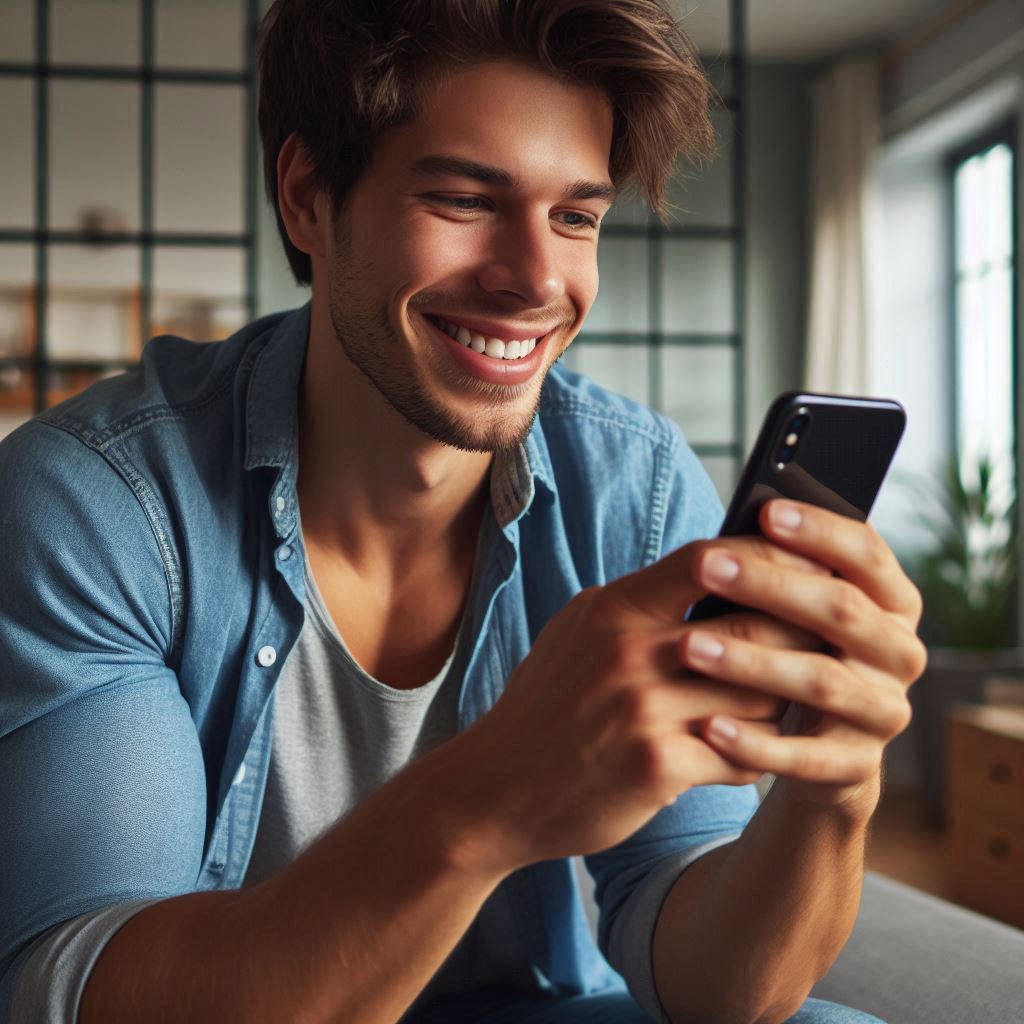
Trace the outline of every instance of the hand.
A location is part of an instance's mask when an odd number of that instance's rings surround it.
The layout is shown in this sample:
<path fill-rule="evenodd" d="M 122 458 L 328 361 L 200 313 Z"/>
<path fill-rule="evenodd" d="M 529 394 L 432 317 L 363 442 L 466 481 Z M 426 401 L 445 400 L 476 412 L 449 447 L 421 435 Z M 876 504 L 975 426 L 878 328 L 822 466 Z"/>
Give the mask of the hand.
<path fill-rule="evenodd" d="M 718 712 L 746 722 L 750 730 L 774 735 L 787 702 L 771 695 L 707 680 L 683 670 L 678 655 L 681 638 L 692 627 L 683 622 L 687 608 L 707 592 L 695 579 L 694 565 L 710 542 L 699 542 L 680 549 L 656 564 L 607 585 L 584 590 L 548 623 L 491 711 L 453 741 L 462 753 L 460 787 L 470 790 L 470 812 L 481 827 L 486 849 L 504 871 L 541 860 L 598 851 L 625 839 L 689 787 L 713 783 L 740 785 L 753 783 L 762 772 L 733 765 L 700 738 L 701 721 Z M 801 629 L 746 610 L 701 625 L 702 630 L 735 637 L 765 649 L 820 647 L 820 640 Z M 735 555 L 803 575 L 826 575 L 823 569 L 760 538 L 745 537 L 712 542 Z"/>
<path fill-rule="evenodd" d="M 776 616 L 822 637 L 834 652 L 769 650 L 738 638 L 708 637 L 704 629 L 689 631 L 680 644 L 683 663 L 711 678 L 796 702 L 800 711 L 791 727 L 772 737 L 724 714 L 706 721 L 703 734 L 708 743 L 738 769 L 776 773 L 791 799 L 852 810 L 875 810 L 884 748 L 912 719 L 907 690 L 925 669 L 926 651 L 916 635 L 922 608 L 921 595 L 902 571 L 891 550 L 871 526 L 803 503 L 773 501 L 762 509 L 760 523 L 764 534 L 780 546 L 832 570 L 836 575 L 814 575 L 777 564 L 756 551 L 729 552 L 735 567 L 731 575 L 709 549 L 695 569 L 712 592 Z M 786 526 L 786 515 L 794 513 L 793 525 Z"/>

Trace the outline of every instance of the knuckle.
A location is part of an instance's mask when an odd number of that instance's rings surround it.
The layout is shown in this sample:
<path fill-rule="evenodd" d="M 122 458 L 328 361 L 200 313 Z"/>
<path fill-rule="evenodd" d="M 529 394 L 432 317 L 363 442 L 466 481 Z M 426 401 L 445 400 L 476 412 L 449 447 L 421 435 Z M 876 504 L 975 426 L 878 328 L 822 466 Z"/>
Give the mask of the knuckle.
<path fill-rule="evenodd" d="M 895 735 L 902 733 L 910 726 L 913 716 L 912 708 L 909 701 L 904 698 L 899 701 L 894 711 L 892 718 L 892 727 Z"/>
<path fill-rule="evenodd" d="M 834 665 L 818 663 L 814 673 L 809 683 L 811 702 L 816 706 L 830 709 L 835 707 L 840 690 L 839 684 L 834 673 Z"/>
<path fill-rule="evenodd" d="M 902 679 L 907 682 L 915 681 L 924 673 L 928 659 L 926 646 L 915 636 L 912 641 L 907 647 L 904 657 Z"/>
<path fill-rule="evenodd" d="M 850 584 L 839 581 L 833 590 L 832 595 L 828 602 L 828 615 L 832 622 L 841 629 L 845 630 L 858 625 L 861 621 L 864 613 L 863 604 L 863 598 L 859 590 Z"/>
<path fill-rule="evenodd" d="M 636 637 L 631 631 L 617 631 L 607 633 L 605 640 L 605 655 L 606 669 L 618 677 L 629 676 L 636 673 L 641 667 L 641 659 Z"/>
<path fill-rule="evenodd" d="M 650 700 L 643 688 L 636 686 L 630 686 L 619 691 L 613 699 L 613 714 L 616 720 L 628 729 L 639 727 L 647 718 L 650 704 Z"/>
<path fill-rule="evenodd" d="M 666 764 L 666 757 L 665 752 L 659 743 L 653 738 L 647 738 L 636 742 L 633 753 L 634 778 L 639 785 L 645 788 L 656 787 L 661 783 L 665 774 Z"/>

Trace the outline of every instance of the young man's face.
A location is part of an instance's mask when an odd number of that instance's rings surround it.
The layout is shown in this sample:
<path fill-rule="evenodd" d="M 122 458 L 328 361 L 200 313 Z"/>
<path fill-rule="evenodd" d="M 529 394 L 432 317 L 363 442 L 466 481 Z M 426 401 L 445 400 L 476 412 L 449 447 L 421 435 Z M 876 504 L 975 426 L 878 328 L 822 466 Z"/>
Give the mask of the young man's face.
<path fill-rule="evenodd" d="M 612 132 L 612 104 L 600 89 L 566 84 L 512 61 L 492 61 L 457 70 L 423 90 L 418 118 L 381 136 L 371 164 L 350 194 L 338 218 L 327 260 L 329 303 L 334 331 L 347 356 L 373 383 L 395 411 L 433 439 L 465 450 L 491 451 L 514 446 L 524 439 L 534 418 L 545 374 L 577 333 L 598 292 L 597 225 L 609 208 L 612 189 L 608 171 Z"/>

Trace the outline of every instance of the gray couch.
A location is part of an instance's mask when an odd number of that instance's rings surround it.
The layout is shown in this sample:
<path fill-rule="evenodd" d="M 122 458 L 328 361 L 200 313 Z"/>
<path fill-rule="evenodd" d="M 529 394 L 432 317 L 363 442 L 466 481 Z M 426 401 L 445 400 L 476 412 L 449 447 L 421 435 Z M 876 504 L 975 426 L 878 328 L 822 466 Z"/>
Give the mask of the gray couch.
<path fill-rule="evenodd" d="M 851 937 L 828 974 L 814 988 L 811 995 L 866 1011 L 891 1024 L 1024 1024 L 1024 932 L 875 873 L 867 871 L 858 919 Z M 577 864 L 581 888 L 592 925 L 596 925 L 596 912 L 589 875 Z"/>
<path fill-rule="evenodd" d="M 865 1010 L 892 1024 L 1024 1024 L 1024 932 L 869 871 L 865 879 L 861 908 L 853 934 L 828 975 L 818 983 L 811 995 Z"/>

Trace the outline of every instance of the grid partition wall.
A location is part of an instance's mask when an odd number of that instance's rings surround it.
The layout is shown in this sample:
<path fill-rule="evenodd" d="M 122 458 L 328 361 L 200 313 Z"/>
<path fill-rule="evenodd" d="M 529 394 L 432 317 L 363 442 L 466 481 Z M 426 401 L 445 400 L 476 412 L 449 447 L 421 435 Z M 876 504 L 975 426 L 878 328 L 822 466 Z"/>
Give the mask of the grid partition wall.
<path fill-rule="evenodd" d="M 255 123 L 254 45 L 260 0 L 4 0 L 4 32 L 0 37 L 0 129 L 8 143 L 0 169 L 0 436 L 20 421 L 104 375 L 136 362 L 146 339 L 163 331 L 197 339 L 224 337 L 256 313 L 255 244 L 259 165 Z M 676 211 L 665 226 L 637 198 L 623 197 L 601 227 L 601 291 L 583 332 L 566 355 L 566 364 L 675 418 L 725 496 L 731 490 L 739 467 L 744 435 L 744 211 L 745 3 L 730 0 L 728 38 L 704 47 L 706 63 L 723 100 L 714 113 L 720 154 L 708 169 L 685 168 L 668 193 Z M 683 22 L 699 40 L 699 6 Z"/>
<path fill-rule="evenodd" d="M 745 337 L 745 206 L 746 0 L 729 0 L 729 39 L 714 54 L 704 53 L 705 63 L 722 99 L 714 113 L 719 155 L 708 168 L 683 167 L 668 196 L 676 208 L 667 225 L 662 225 L 639 199 L 620 199 L 602 224 L 600 247 L 600 292 L 583 330 L 564 357 L 566 365 L 586 374 L 605 386 L 660 410 L 677 422 L 709 472 L 724 500 L 732 492 L 744 455 Z M 683 26 L 701 42 L 700 6 L 683 18 Z"/>
<path fill-rule="evenodd" d="M 255 314 L 255 231 L 258 165 L 255 132 L 254 38 L 259 14 L 254 0 L 4 0 L 4 32 L 0 40 L 0 123 L 7 149 L 0 170 L 0 432 L 99 378 L 137 362 L 145 339 L 168 331 L 197 339 L 223 338 Z"/>

